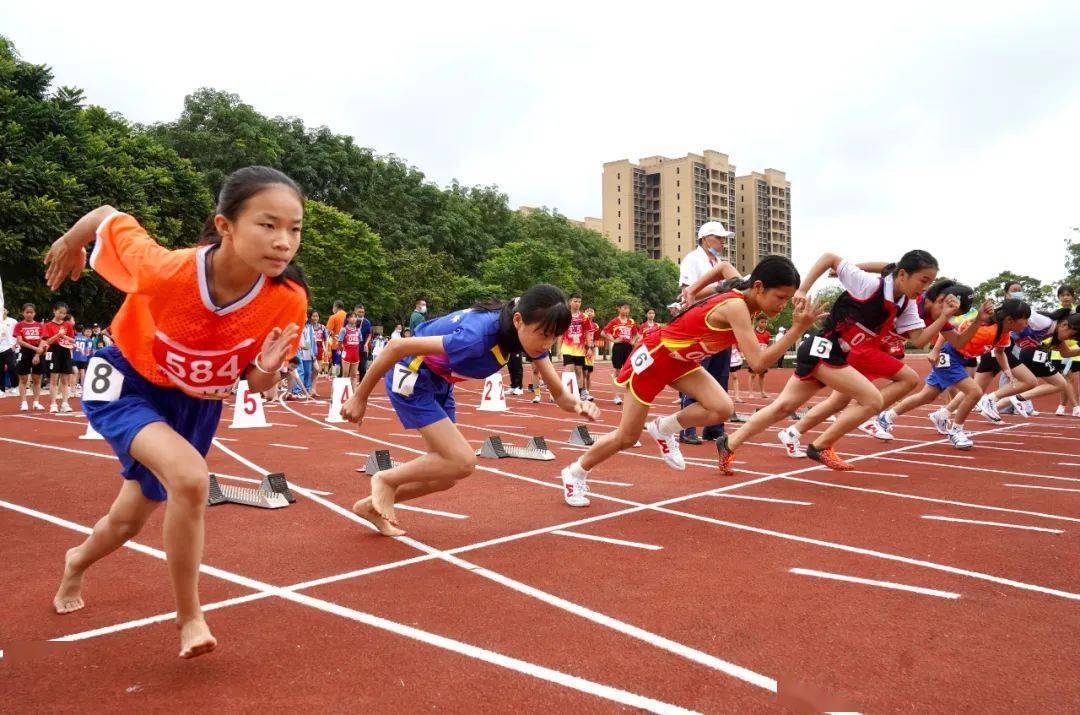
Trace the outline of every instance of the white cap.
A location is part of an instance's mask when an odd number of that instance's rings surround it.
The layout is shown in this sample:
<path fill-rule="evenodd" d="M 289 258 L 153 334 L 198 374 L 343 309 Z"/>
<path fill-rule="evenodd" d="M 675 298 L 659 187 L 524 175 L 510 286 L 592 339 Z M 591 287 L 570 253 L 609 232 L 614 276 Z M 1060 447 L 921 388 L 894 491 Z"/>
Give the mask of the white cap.
<path fill-rule="evenodd" d="M 734 232 L 728 231 L 721 221 L 708 221 L 699 228 L 697 236 L 698 240 L 711 235 L 719 237 L 735 237 Z"/>

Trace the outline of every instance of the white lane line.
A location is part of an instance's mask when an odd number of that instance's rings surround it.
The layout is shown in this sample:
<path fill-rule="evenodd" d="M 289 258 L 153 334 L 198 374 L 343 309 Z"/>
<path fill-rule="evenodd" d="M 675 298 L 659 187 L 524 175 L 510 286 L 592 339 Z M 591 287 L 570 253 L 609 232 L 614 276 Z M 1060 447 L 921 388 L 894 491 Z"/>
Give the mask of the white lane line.
<path fill-rule="evenodd" d="M 0 437 L 0 441 L 32 447 L 47 449 L 75 454 L 97 457 L 112 460 L 117 459 L 112 453 L 108 454 L 90 451 L 67 448 L 54 445 L 44 444 L 3 437 Z"/>
<path fill-rule="evenodd" d="M 623 540 L 619 539 L 563 530 L 556 530 L 551 532 L 552 534 L 600 542 L 652 551 L 662 550 L 662 546 L 648 544 L 637 542 Z"/>
<path fill-rule="evenodd" d="M 1063 492 L 1071 492 L 1080 493 L 1080 489 L 1071 488 L 1049 487 L 1036 485 L 1020 484 L 1007 483 L 1003 485 L 1009 487 L 1034 489 Z"/>
<path fill-rule="evenodd" d="M 423 439 L 422 435 L 418 434 L 402 433 L 395 433 L 393 432 L 388 434 L 391 436 L 419 439 Z"/>
<path fill-rule="evenodd" d="M 908 452 L 907 454 L 915 456 L 940 458 L 955 459 L 963 459 L 974 460 L 975 456 L 932 453 L 914 452 Z"/>
<path fill-rule="evenodd" d="M 292 449 L 299 450 L 308 450 L 308 447 L 275 443 L 268 443 L 268 446 L 272 446 L 282 448 Z"/>
<path fill-rule="evenodd" d="M 785 480 L 798 482 L 833 488 L 843 489 L 890 496 L 907 499 L 985 510 L 1026 515 L 1054 520 L 1059 520 L 1080 523 L 1080 518 L 1023 510 L 928 497 L 900 492 L 860 487 L 791 476 L 784 476 Z"/>
<path fill-rule="evenodd" d="M 394 505 L 395 509 L 399 509 L 455 519 L 465 519 L 470 518 L 466 515 L 449 512 L 430 509 L 398 503 Z"/>
<path fill-rule="evenodd" d="M 921 515 L 922 519 L 952 522 L 969 524 L 993 526 L 1008 528 L 1027 530 L 1059 534 L 1064 533 L 1063 530 L 1007 523 L 990 521 L 974 520 L 950 517 L 930 515 Z"/>
<path fill-rule="evenodd" d="M 280 427 L 295 428 L 299 426 L 295 424 L 289 423 L 268 423 L 273 427 Z"/>
<path fill-rule="evenodd" d="M 589 483 L 606 485 L 609 486 L 628 487 L 632 487 L 634 484 L 629 483 L 614 481 L 598 480 L 600 479 L 588 478 Z"/>
<path fill-rule="evenodd" d="M 227 442 L 235 442 L 239 440 L 235 438 L 234 438 L 215 437 L 219 440 Z"/>
<path fill-rule="evenodd" d="M 845 473 L 852 474 L 859 474 L 877 476 L 882 476 L 900 478 L 909 478 L 909 475 L 895 473 L 860 470 L 849 470 Z"/>
<path fill-rule="evenodd" d="M 802 568 L 790 568 L 790 572 L 795 574 L 853 583 L 909 592 L 949 599 L 959 599 L 961 595 L 956 593 L 884 581 L 880 581 Z"/>
<path fill-rule="evenodd" d="M 1080 482 L 1080 478 L 1074 478 L 1052 475 L 1018 472 L 990 468 L 953 464 L 944 464 L 934 465 L 928 461 L 926 464 L 960 470 L 981 472 L 999 475 L 1006 475 L 1055 480 L 1072 481 Z M 873 458 L 885 461 L 899 462 L 903 463 L 905 460 L 882 456 Z"/>
<path fill-rule="evenodd" d="M 1006 445 L 1004 444 L 1015 446 L 1024 446 L 1025 443 L 1016 441 L 999 440 L 995 440 L 991 441 L 987 440 L 986 439 L 985 444 L 998 445 Z M 984 443 L 984 441 L 980 439 L 980 445 Z"/>
<path fill-rule="evenodd" d="M 710 496 L 734 499 L 739 499 L 766 502 L 794 505 L 807 506 L 812 505 L 812 502 L 794 500 L 760 497 L 727 493 L 715 493 Z"/>
<path fill-rule="evenodd" d="M 1069 466 L 1080 467 L 1080 463 L 1062 462 L 1058 462 L 1058 465 L 1065 466 Z"/>
<path fill-rule="evenodd" d="M 658 713 L 688 713 L 693 712 L 683 708 L 558 671 L 393 621 L 304 594 L 293 592 L 222 569 L 202 564 L 200 572 L 240 585 L 258 592 L 245 600 L 256 600 L 259 595 L 274 596 L 396 634 L 446 650 L 537 678 L 626 705 Z M 48 514 L 0 500 L 0 506 L 83 534 L 90 534 L 91 528 Z M 162 560 L 166 559 L 165 552 L 128 540 L 126 547 Z M 66 636 L 56 640 L 65 640 L 73 637 Z"/>

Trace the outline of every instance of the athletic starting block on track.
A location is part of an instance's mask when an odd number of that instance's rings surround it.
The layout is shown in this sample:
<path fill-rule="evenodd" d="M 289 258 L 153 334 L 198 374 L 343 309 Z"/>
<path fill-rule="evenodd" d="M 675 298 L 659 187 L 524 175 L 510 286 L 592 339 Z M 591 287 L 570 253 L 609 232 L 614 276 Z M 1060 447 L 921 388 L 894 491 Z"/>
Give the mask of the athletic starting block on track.
<path fill-rule="evenodd" d="M 215 474 L 210 474 L 208 505 L 214 506 L 226 503 L 232 503 L 261 508 L 274 509 L 287 507 L 291 503 L 295 502 L 295 498 L 288 486 L 284 474 L 280 473 L 265 475 L 258 488 L 249 488 L 230 485 L 221 485 Z"/>
<path fill-rule="evenodd" d="M 389 450 L 376 450 L 369 454 L 364 467 L 357 468 L 356 471 L 373 475 L 377 473 L 400 465 L 400 462 L 391 459 Z"/>
<path fill-rule="evenodd" d="M 568 441 L 570 444 L 580 446 L 590 446 L 595 442 L 586 425 L 579 425 L 572 429 Z"/>
<path fill-rule="evenodd" d="M 555 459 L 555 455 L 548 449 L 544 437 L 540 436 L 530 437 L 525 446 L 505 445 L 500 436 L 490 436 L 485 440 L 480 449 L 476 451 L 477 456 L 496 459 L 510 457 L 533 460 L 548 461 Z"/>

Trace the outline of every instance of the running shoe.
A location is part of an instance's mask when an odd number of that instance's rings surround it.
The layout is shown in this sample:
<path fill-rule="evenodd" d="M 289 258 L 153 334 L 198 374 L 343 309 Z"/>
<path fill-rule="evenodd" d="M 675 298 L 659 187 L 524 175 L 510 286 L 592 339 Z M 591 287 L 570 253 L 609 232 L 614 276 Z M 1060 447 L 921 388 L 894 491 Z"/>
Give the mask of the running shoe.
<path fill-rule="evenodd" d="M 20 411 L 28 411 L 29 407 L 27 402 L 26 401 L 22 401 L 20 405 Z"/>
<path fill-rule="evenodd" d="M 950 434 L 950 417 L 946 408 L 942 407 L 929 415 L 928 417 L 938 432 L 938 433 L 946 436 Z"/>
<path fill-rule="evenodd" d="M 959 450 L 968 450 L 972 448 L 973 443 L 960 425 L 955 425 L 949 430 L 948 437 L 953 447 Z"/>
<path fill-rule="evenodd" d="M 1066 409 L 1064 405 L 1059 404 L 1059 405 L 1055 411 L 1055 415 L 1062 416 L 1066 414 Z"/>
<path fill-rule="evenodd" d="M 881 427 L 878 416 L 859 425 L 859 429 L 865 433 L 881 441 L 892 441 L 893 435 L 885 428 Z"/>
<path fill-rule="evenodd" d="M 986 419 L 993 423 L 1000 423 L 1003 421 L 995 406 L 994 398 L 989 394 L 982 397 L 977 404 L 978 409 Z"/>
<path fill-rule="evenodd" d="M 44 412 L 45 408 L 40 402 L 36 401 L 35 401 L 32 406 L 34 410 L 39 410 Z"/>
<path fill-rule="evenodd" d="M 699 445 L 703 444 L 703 440 L 694 433 L 680 433 L 678 437 L 679 442 L 692 445 Z"/>
<path fill-rule="evenodd" d="M 718 467 L 720 472 L 724 475 L 730 476 L 734 474 L 735 453 L 730 448 L 728 442 L 728 436 L 726 433 L 716 440 L 716 445 L 718 453 Z"/>
<path fill-rule="evenodd" d="M 657 419 L 650 422 L 646 425 L 646 430 L 649 435 L 655 439 L 660 449 L 661 455 L 664 461 L 672 468 L 678 470 L 685 470 L 685 461 L 682 455 L 678 439 L 673 435 L 665 435 L 660 432 Z"/>
<path fill-rule="evenodd" d="M 70 405 L 66 400 L 60 406 L 59 413 L 70 413 L 73 411 Z"/>
<path fill-rule="evenodd" d="M 622 405 L 623 403 L 621 396 L 616 396 L 614 400 L 614 404 L 617 406 Z"/>
<path fill-rule="evenodd" d="M 811 443 L 806 450 L 807 457 L 837 471 L 850 471 L 854 469 L 852 465 L 842 460 L 831 447 L 819 450 Z"/>
<path fill-rule="evenodd" d="M 580 399 L 584 401 L 594 401 L 594 399 L 591 395 L 587 389 L 582 389 L 580 392 Z"/>
<path fill-rule="evenodd" d="M 53 402 L 50 404 L 49 411 L 50 413 L 55 414 L 59 411 L 57 403 Z"/>
<path fill-rule="evenodd" d="M 541 401 L 541 396 L 538 394 L 533 397 L 532 402 L 534 404 L 539 404 Z"/>
<path fill-rule="evenodd" d="M 1029 417 L 1041 415 L 1039 411 L 1035 409 L 1033 403 L 1029 400 L 1023 400 L 1022 403 L 1026 410 Z"/>
<path fill-rule="evenodd" d="M 1009 400 L 1017 414 L 1027 418 L 1031 416 L 1027 406 L 1028 405 L 1027 401 L 1021 400 L 1014 396 L 1009 396 Z"/>
<path fill-rule="evenodd" d="M 800 442 L 801 437 L 794 427 L 789 427 L 779 431 L 777 435 L 780 442 L 784 445 L 787 456 L 794 458 L 801 458 L 806 456 L 806 453 L 802 450 Z"/>
<path fill-rule="evenodd" d="M 569 465 L 562 470 L 561 475 L 564 489 L 563 494 L 565 503 L 573 507 L 584 507 L 589 506 L 590 502 L 586 495 L 589 490 L 586 480 L 573 477 L 570 473 L 570 467 Z"/>
<path fill-rule="evenodd" d="M 1074 407 L 1071 413 L 1072 418 L 1073 417 L 1080 417 L 1080 406 L 1076 406 L 1078 407 Z"/>

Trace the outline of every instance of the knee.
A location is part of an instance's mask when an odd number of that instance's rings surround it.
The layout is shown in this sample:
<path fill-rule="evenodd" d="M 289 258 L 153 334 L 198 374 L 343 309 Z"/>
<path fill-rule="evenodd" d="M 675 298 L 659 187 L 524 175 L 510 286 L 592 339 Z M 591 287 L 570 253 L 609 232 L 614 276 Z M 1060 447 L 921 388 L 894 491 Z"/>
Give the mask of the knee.
<path fill-rule="evenodd" d="M 913 369 L 905 366 L 900 372 L 897 377 L 897 381 L 906 386 L 909 391 L 914 389 L 919 384 L 919 376 Z"/>
<path fill-rule="evenodd" d="M 474 472 L 477 465 L 477 461 L 476 457 L 472 452 L 464 452 L 456 453 L 447 460 L 448 464 L 448 477 L 451 481 L 455 481 L 466 478 Z"/>
<path fill-rule="evenodd" d="M 191 506 L 205 506 L 208 497 L 209 483 L 208 471 L 204 468 L 186 467 L 178 467 L 165 478 L 170 503 L 176 501 Z"/>
<path fill-rule="evenodd" d="M 859 404 L 865 408 L 875 413 L 880 412 L 883 406 L 883 399 L 880 393 L 875 390 L 872 392 L 858 398 Z"/>
<path fill-rule="evenodd" d="M 636 435 L 620 431 L 615 432 L 615 441 L 619 450 L 624 450 L 632 448 L 637 443 L 638 439 Z"/>

